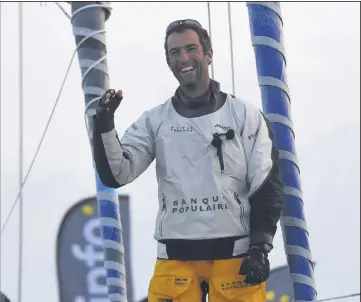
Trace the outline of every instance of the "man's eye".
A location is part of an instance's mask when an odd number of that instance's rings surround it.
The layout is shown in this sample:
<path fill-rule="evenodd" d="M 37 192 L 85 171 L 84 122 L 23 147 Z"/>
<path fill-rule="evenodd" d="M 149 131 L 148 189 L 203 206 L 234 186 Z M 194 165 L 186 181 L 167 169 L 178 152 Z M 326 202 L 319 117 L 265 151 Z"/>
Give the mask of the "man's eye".
<path fill-rule="evenodd" d="M 186 49 L 189 51 L 195 51 L 197 48 L 198 47 L 192 46 L 191 46 Z"/>
<path fill-rule="evenodd" d="M 172 55 L 176 55 L 179 54 L 179 50 L 173 50 L 169 53 Z"/>

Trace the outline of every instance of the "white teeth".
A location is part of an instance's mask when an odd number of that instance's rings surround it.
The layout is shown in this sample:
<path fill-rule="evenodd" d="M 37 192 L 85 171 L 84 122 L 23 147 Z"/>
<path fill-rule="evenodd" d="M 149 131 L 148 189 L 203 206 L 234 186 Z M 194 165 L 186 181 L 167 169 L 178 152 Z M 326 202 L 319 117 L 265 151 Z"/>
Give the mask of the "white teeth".
<path fill-rule="evenodd" d="M 192 66 L 187 66 L 189 67 L 185 67 L 180 70 L 183 72 L 185 72 L 193 70 L 195 68 Z"/>

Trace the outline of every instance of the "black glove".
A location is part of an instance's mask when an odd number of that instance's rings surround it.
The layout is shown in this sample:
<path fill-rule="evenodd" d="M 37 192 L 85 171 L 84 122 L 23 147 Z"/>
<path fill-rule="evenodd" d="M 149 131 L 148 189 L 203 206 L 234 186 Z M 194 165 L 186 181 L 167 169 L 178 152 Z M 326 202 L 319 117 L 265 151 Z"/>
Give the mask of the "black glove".
<path fill-rule="evenodd" d="M 97 114 L 94 118 L 95 125 L 95 129 L 103 133 L 110 131 L 114 128 L 114 113 L 118 107 L 123 98 L 122 91 L 120 90 L 116 93 L 114 89 L 107 89 L 99 101 L 97 111 L 96 109 Z"/>
<path fill-rule="evenodd" d="M 97 115 L 109 115 L 107 116 L 111 117 L 115 114 L 114 113 L 118 107 L 123 98 L 122 91 L 120 90 L 116 93 L 114 89 L 108 89 L 103 95 L 99 101 L 97 111 Z"/>
<path fill-rule="evenodd" d="M 239 273 L 241 275 L 245 275 L 245 279 L 244 282 L 251 285 L 257 285 L 265 281 L 269 278 L 270 272 L 270 264 L 268 258 L 268 251 L 265 246 L 261 246 L 254 245 L 256 246 L 251 246 L 247 253 L 247 255 L 241 265 Z"/>

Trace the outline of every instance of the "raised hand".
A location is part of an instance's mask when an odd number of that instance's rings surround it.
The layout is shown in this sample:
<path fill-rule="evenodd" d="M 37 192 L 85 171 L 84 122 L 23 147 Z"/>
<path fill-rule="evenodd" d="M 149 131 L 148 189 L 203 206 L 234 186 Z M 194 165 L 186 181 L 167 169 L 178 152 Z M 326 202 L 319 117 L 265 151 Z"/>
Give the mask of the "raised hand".
<path fill-rule="evenodd" d="M 104 94 L 99 101 L 97 110 L 97 114 L 106 113 L 113 115 L 123 98 L 123 95 L 122 90 L 118 90 L 116 93 L 114 89 L 108 89 Z"/>

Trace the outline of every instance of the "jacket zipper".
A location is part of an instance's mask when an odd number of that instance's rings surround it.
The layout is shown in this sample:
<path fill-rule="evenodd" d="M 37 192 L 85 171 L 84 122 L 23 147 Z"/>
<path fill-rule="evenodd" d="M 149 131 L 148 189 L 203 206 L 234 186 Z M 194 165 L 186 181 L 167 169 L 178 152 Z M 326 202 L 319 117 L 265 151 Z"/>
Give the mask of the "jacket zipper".
<path fill-rule="evenodd" d="M 159 225 L 160 231 L 160 236 L 163 236 L 163 221 L 166 215 L 167 210 L 165 196 L 166 195 L 162 194 L 163 195 L 162 202 L 162 211 L 163 215 L 160 220 L 160 227 Z"/>
<path fill-rule="evenodd" d="M 240 201 L 236 192 L 234 192 L 234 197 L 240 208 L 240 221 L 242 226 L 245 232 L 247 230 L 246 223 L 245 225 L 244 219 L 245 211 L 244 206 L 241 201 Z"/>

